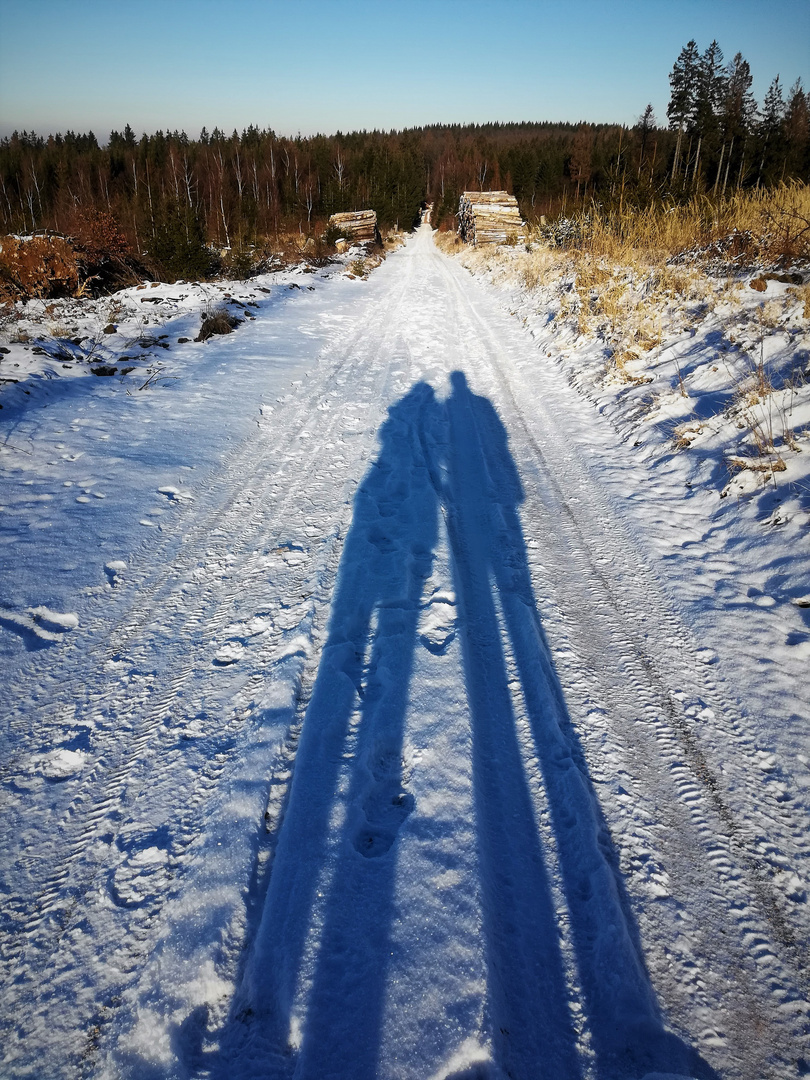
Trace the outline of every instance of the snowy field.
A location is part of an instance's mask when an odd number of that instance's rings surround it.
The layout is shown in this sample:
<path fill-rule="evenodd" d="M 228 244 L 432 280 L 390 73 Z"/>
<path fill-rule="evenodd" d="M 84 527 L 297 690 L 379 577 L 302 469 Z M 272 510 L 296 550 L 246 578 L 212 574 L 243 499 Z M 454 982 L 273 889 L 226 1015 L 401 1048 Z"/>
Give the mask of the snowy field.
<path fill-rule="evenodd" d="M 720 431 L 693 410 L 708 356 L 720 346 L 707 320 L 659 353 L 654 386 L 605 382 L 598 343 L 578 338 L 554 313 L 560 295 L 526 290 L 479 263 L 474 275 L 438 251 L 426 226 L 364 281 L 337 266 L 219 286 L 161 285 L 102 300 L 31 304 L 0 336 L 0 650 L 4 687 L 1 766 L 0 1074 L 4 1077 L 259 1080 L 629 1080 L 665 1076 L 775 1080 L 809 1075 L 810 540 L 805 423 L 796 410 L 794 456 L 770 488 L 742 469 L 717 484 Z M 195 343 L 203 309 L 226 301 L 243 321 L 233 334 Z M 779 347 L 801 360 L 806 325 Z M 674 453 L 671 439 L 691 424 L 688 449 Z"/>

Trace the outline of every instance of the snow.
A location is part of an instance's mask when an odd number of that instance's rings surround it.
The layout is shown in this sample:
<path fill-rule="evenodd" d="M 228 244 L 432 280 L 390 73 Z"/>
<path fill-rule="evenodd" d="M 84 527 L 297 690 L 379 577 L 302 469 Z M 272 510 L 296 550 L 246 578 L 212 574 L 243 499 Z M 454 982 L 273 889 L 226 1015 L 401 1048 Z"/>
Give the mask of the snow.
<path fill-rule="evenodd" d="M 299 270 L 246 282 L 130 289 L 107 301 L 31 304 L 8 325 L 0 377 L 15 372 L 1 396 L 0 653 L 7 698 L 2 738 L 1 1070 L 6 1077 L 461 1078 L 779 1078 L 807 1071 L 808 812 L 810 684 L 805 675 L 809 584 L 802 456 L 785 454 L 789 484 L 768 493 L 744 473 L 745 491 L 723 500 L 709 482 L 712 450 L 671 452 L 671 425 L 684 422 L 674 360 L 690 393 L 720 394 L 700 359 L 717 348 L 710 319 L 658 355 L 658 410 L 638 411 L 651 384 L 605 384 L 598 344 L 543 316 L 560 298 L 529 293 L 496 268 L 469 273 L 436 250 L 426 226 L 364 281 L 344 274 L 342 263 L 308 276 Z M 49 317 L 88 342 L 102 364 L 135 371 L 94 377 L 80 360 L 33 352 L 30 343 Z M 245 320 L 232 335 L 194 343 L 203 307 L 229 292 Z"/>
<path fill-rule="evenodd" d="M 70 778 L 81 771 L 84 765 L 87 755 L 80 751 L 74 751 L 66 749 L 60 749 L 40 756 L 33 766 L 33 771 L 39 771 L 44 776 L 50 779 L 59 780 Z"/>
<path fill-rule="evenodd" d="M 524 325 L 543 354 L 608 418 L 628 452 L 604 468 L 604 480 L 635 506 L 631 525 L 637 542 L 669 572 L 669 584 L 680 609 L 701 638 L 709 663 L 719 656 L 755 658 L 753 663 L 734 665 L 738 681 L 726 690 L 758 725 L 757 733 L 785 762 L 806 750 L 810 687 L 805 671 L 810 622 L 802 613 L 801 600 L 810 585 L 810 383 L 807 377 L 810 333 L 800 291 L 770 279 L 764 295 L 747 287 L 756 272 L 736 281 L 701 279 L 690 287 L 701 294 L 701 302 L 676 305 L 654 312 L 650 301 L 646 316 L 657 315 L 660 344 L 637 363 L 644 380 L 636 386 L 607 375 L 610 346 L 600 337 L 582 338 L 560 313 L 560 300 L 572 286 L 570 274 L 532 291 L 518 287 L 508 259 L 488 265 L 466 255 L 476 274 L 497 286 L 502 306 Z M 754 439 L 758 428 L 772 434 L 773 451 L 759 453 Z M 810 780 L 800 768 L 793 780 L 805 787 Z M 785 468 L 772 474 L 767 464 L 775 461 Z"/>
<path fill-rule="evenodd" d="M 22 612 L 0 608 L 0 623 L 4 623 L 6 627 L 16 629 L 22 637 L 29 636 L 42 643 L 58 641 L 62 635 L 78 626 L 78 616 L 73 613 L 61 613 L 52 611 L 43 604 Z"/>

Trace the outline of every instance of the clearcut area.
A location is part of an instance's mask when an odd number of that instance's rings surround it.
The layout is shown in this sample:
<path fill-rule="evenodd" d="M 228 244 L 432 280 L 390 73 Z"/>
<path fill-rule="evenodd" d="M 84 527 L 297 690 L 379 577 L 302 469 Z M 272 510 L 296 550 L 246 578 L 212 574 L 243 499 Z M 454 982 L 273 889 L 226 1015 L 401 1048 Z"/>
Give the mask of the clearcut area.
<path fill-rule="evenodd" d="M 639 462 L 612 422 L 503 306 L 496 290 L 438 251 L 426 224 L 364 281 L 331 271 L 244 283 L 238 295 L 253 315 L 230 336 L 168 348 L 156 379 L 76 377 L 17 382 L 0 415 L 0 660 L 3 670 L 0 968 L 0 1073 L 4 1077 L 253 1080 L 659 1080 L 778 1080 L 809 1075 L 810 684 L 791 649 L 757 657 L 737 620 L 770 619 L 767 608 L 685 602 L 699 555 L 705 588 L 747 572 L 729 544 L 721 558 L 692 516 L 688 554 L 672 543 L 671 525 L 686 513 L 674 483 L 658 484 L 654 463 Z M 198 324 L 193 289 L 164 285 L 167 341 Z M 763 559 L 790 558 L 796 575 L 808 573 L 807 537 L 786 553 L 775 530 Z M 793 605 L 801 636 L 807 609 Z"/>

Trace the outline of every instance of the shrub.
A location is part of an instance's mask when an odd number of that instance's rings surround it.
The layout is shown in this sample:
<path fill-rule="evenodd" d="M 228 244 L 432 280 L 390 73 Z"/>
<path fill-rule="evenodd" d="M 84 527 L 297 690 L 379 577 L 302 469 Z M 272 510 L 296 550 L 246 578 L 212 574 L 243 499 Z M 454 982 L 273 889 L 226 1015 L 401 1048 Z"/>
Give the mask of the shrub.
<path fill-rule="evenodd" d="M 223 335 L 231 333 L 241 322 L 223 307 L 214 309 L 210 307 L 203 312 L 200 332 L 195 341 L 199 342 L 204 341 L 215 335 Z"/>
<path fill-rule="evenodd" d="M 334 251 L 336 241 L 344 236 L 343 232 L 336 224 L 329 224 L 322 235 L 321 239 L 325 247 Z"/>
<path fill-rule="evenodd" d="M 350 276 L 357 278 L 366 278 L 368 275 L 368 269 L 365 258 L 357 258 L 350 264 L 347 271 Z"/>
<path fill-rule="evenodd" d="M 223 256 L 221 266 L 223 275 L 230 280 L 244 280 L 250 277 L 257 269 L 257 259 L 253 250 L 243 249 L 229 251 Z"/>
<path fill-rule="evenodd" d="M 127 240 L 116 219 L 111 213 L 91 208 L 77 207 L 72 213 L 68 222 L 68 231 L 77 241 L 80 247 L 91 257 L 98 258 L 125 256 L 129 251 Z"/>
<path fill-rule="evenodd" d="M 6 236 L 0 239 L 0 294 L 11 300 L 31 298 L 50 298 L 75 295 L 79 287 L 80 275 L 80 266 L 74 246 L 65 237 L 37 236 L 27 239 Z"/>
<path fill-rule="evenodd" d="M 215 270 L 216 262 L 213 252 L 205 245 L 201 223 L 192 209 L 187 207 L 171 206 L 165 209 L 150 248 L 150 254 L 161 270 L 163 276 L 173 281 L 179 279 L 193 280 L 209 276 Z"/>

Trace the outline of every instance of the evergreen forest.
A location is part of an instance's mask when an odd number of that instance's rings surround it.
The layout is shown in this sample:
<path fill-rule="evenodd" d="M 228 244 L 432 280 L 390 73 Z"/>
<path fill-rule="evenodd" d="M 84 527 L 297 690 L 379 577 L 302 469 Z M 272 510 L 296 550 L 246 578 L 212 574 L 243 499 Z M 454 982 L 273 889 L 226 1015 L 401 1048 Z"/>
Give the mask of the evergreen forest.
<path fill-rule="evenodd" d="M 289 234 L 320 235 L 333 212 L 373 207 L 382 227 L 411 228 L 427 201 L 434 204 L 433 224 L 449 228 L 463 190 L 507 190 L 517 197 L 523 216 L 530 221 L 620 204 L 629 209 L 667 200 L 679 203 L 700 194 L 719 200 L 736 191 L 810 180 L 810 96 L 798 81 L 787 90 L 774 78 L 762 103 L 754 101 L 750 66 L 739 53 L 728 63 L 715 40 L 702 53 L 691 40 L 678 55 L 669 77 L 671 93 L 665 123 L 647 105 L 634 126 L 535 122 L 427 126 L 398 131 L 362 131 L 290 138 L 254 126 L 230 133 L 203 130 L 196 140 L 177 130 L 137 136 L 129 125 L 100 142 L 93 132 L 41 136 L 23 130 L 0 142 L 0 232 L 25 235 L 46 230 L 108 244 L 111 250 L 149 256 L 169 274 L 203 276 L 211 249 L 238 251 L 270 250 Z"/>

